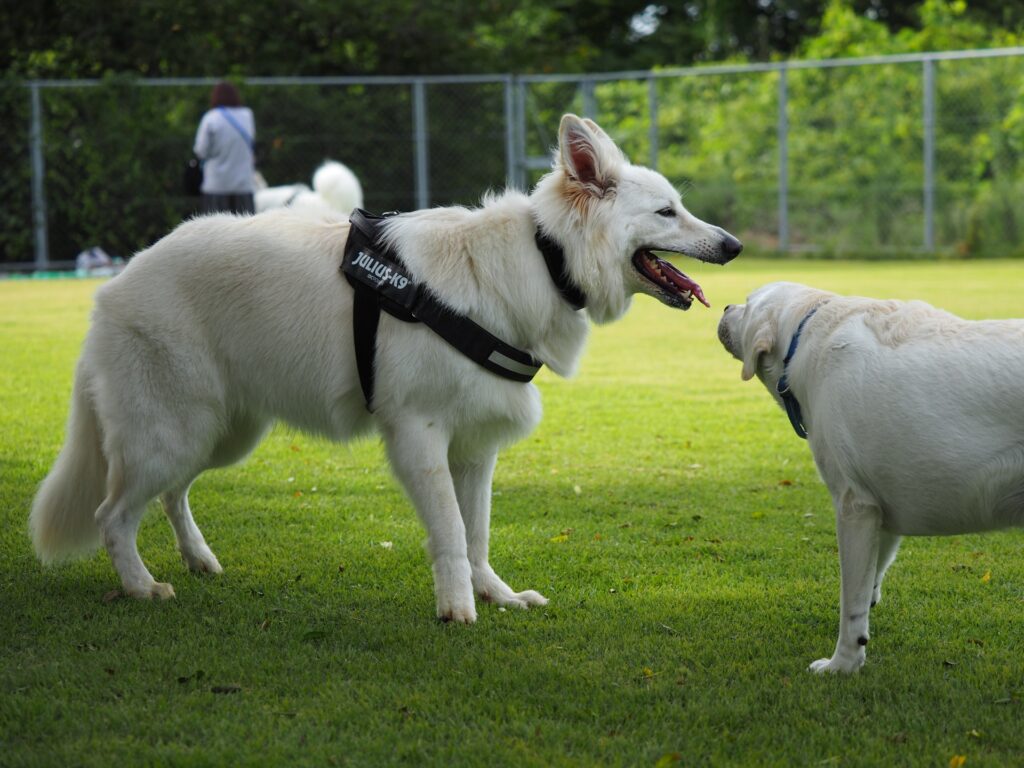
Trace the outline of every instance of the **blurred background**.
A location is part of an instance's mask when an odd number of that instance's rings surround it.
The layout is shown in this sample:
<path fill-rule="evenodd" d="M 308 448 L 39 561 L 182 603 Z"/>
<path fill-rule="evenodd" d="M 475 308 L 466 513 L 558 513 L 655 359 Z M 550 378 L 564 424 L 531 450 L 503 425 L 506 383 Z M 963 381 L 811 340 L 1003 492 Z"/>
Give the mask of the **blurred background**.
<path fill-rule="evenodd" d="M 183 194 L 182 172 L 214 81 L 231 78 L 257 117 L 257 167 L 270 185 L 306 183 L 325 159 L 340 160 L 359 176 L 368 209 L 378 211 L 478 202 L 485 191 L 511 185 L 527 190 L 548 167 L 560 115 L 567 110 L 594 117 L 634 161 L 657 168 L 684 192 L 684 202 L 695 214 L 737 233 L 754 254 L 829 257 L 1024 256 L 1024 3 L 1003 1 L 729 0 L 655 4 L 622 0 L 559 2 L 489 0 L 340 2 L 309 0 L 276 3 L 78 0 L 5 10 L 0 25 L 0 135 L 7 150 L 0 154 L 0 271 L 50 270 L 72 266 L 77 253 L 94 245 L 127 259 L 195 212 L 196 200 Z"/>

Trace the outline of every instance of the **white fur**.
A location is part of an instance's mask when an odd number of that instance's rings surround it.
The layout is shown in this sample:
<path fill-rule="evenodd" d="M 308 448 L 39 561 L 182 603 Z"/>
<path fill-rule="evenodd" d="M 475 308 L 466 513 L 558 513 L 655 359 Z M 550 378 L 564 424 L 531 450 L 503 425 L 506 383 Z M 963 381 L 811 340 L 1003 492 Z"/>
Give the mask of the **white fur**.
<path fill-rule="evenodd" d="M 160 495 L 186 564 L 194 570 L 217 573 L 222 569 L 192 519 L 186 492 L 201 471 L 240 460 L 276 420 L 341 441 L 379 429 L 393 468 L 426 526 L 439 617 L 472 623 L 476 616 L 474 593 L 501 605 L 526 607 L 547 602 L 537 591 L 514 591 L 490 568 L 488 550 L 491 480 L 498 448 L 530 432 L 542 415 L 537 388 L 497 377 L 461 355 L 426 327 L 382 315 L 377 343 L 375 413 L 366 412 L 354 358 L 351 288 L 339 272 L 349 224 L 342 216 L 315 218 L 280 209 L 251 217 L 216 215 L 189 221 L 131 261 L 125 272 L 98 291 L 94 318 L 78 367 L 66 445 L 35 499 L 30 522 L 38 555 L 48 563 L 103 541 L 127 593 L 140 597 L 174 595 L 170 585 L 156 582 L 137 554 L 136 533 L 145 503 Z M 685 214 L 675 190 L 658 174 L 629 165 L 605 135 L 574 116 L 564 117 L 559 136 L 574 148 L 530 197 L 514 191 L 487 198 L 480 209 L 441 208 L 391 218 L 387 233 L 416 280 L 427 284 L 440 299 L 510 343 L 530 352 L 563 376 L 575 370 L 588 331 L 587 313 L 601 321 L 619 317 L 642 282 L 631 266 L 632 253 L 644 243 L 697 251 L 728 235 Z M 588 290 L 589 310 L 575 312 L 558 292 L 533 241 L 539 219 L 564 246 L 572 277 Z M 680 211 L 671 219 L 653 212 L 667 203 Z M 600 174 L 584 161 L 584 155 L 601 158 Z"/>
<path fill-rule="evenodd" d="M 798 324 L 813 306 L 821 306 L 805 327 L 787 371 L 790 387 L 800 404 L 814 461 L 832 496 L 836 512 L 841 571 L 840 634 L 833 657 L 813 662 L 811 670 L 853 672 L 864 663 L 869 609 L 880 599 L 882 576 L 895 557 L 901 536 L 960 534 L 1024 525 L 1024 320 L 966 321 L 919 301 L 903 302 L 839 296 L 792 283 L 773 283 L 753 292 L 746 305 L 728 307 L 719 325 L 719 337 L 730 352 L 744 362 L 744 379 L 756 374 L 775 397 L 785 355 Z"/>
<path fill-rule="evenodd" d="M 363 208 L 363 192 L 359 180 L 349 168 L 338 161 L 327 160 L 314 172 L 312 189 L 303 183 L 270 187 L 263 186 L 257 189 L 254 195 L 256 211 L 261 212 L 276 208 L 287 207 L 313 215 L 341 213 L 347 216 L 356 208 Z"/>

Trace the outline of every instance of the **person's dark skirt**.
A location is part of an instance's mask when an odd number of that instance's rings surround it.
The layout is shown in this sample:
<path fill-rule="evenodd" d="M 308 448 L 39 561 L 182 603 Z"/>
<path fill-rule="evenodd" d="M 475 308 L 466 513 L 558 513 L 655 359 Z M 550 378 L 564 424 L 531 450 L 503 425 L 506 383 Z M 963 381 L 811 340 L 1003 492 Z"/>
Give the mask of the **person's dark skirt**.
<path fill-rule="evenodd" d="M 255 213 L 254 199 L 253 194 L 208 194 L 204 193 L 201 195 L 200 208 L 201 213 L 228 212 L 243 214 L 250 214 Z"/>

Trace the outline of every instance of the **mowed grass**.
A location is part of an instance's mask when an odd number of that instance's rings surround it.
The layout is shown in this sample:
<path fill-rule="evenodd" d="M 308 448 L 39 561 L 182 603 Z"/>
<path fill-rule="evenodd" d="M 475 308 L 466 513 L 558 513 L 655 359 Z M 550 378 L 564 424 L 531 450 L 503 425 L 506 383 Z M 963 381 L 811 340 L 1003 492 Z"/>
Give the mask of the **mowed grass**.
<path fill-rule="evenodd" d="M 714 331 L 722 308 L 770 279 L 797 280 L 840 292 L 926 300 L 970 318 L 1024 316 L 1024 263 L 811 263 L 741 260 L 723 269 L 687 263 L 716 307 L 678 313 L 642 296 L 620 323 L 594 330 L 578 376 L 570 382 L 540 374 L 546 417 L 535 434 L 502 454 L 496 474 L 491 549 L 494 568 L 517 589 L 537 588 L 551 599 L 540 611 L 502 611 L 483 603 L 474 627 L 435 622 L 431 578 L 420 525 L 386 467 L 378 441 L 338 446 L 280 427 L 240 466 L 203 475 L 190 494 L 196 519 L 226 570 L 218 579 L 191 576 L 179 560 L 170 528 L 155 505 L 141 526 L 140 551 L 156 578 L 174 583 L 177 600 L 147 603 L 103 597 L 119 585 L 105 554 L 46 571 L 35 561 L 25 527 L 31 497 L 61 445 L 71 380 L 96 281 L 0 282 L 0 765 L 748 765 L 943 766 L 964 755 L 968 765 L 1020 765 L 1024 759 L 1024 533 L 907 540 L 873 616 L 867 666 L 854 677 L 813 677 L 805 667 L 833 650 L 838 617 L 838 569 L 832 511 L 807 449 L 758 382 L 741 383 L 738 365 L 719 345 Z"/>

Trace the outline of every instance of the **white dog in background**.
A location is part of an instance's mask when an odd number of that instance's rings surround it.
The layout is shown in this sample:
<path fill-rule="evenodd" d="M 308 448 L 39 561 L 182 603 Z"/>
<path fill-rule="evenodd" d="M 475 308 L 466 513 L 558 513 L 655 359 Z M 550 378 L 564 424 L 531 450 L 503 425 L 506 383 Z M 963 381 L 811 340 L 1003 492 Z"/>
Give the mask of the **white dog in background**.
<path fill-rule="evenodd" d="M 901 536 L 958 534 L 1024 525 L 1024 320 L 966 321 L 924 303 L 845 297 L 790 283 L 773 283 L 756 290 L 745 305 L 726 307 L 718 332 L 724 347 L 743 363 L 744 381 L 756 374 L 785 408 L 778 384 L 784 375 L 802 421 L 817 468 L 831 494 L 836 512 L 841 578 L 839 639 L 832 657 L 813 662 L 814 672 L 853 672 L 864 664 L 870 608 L 880 600 L 882 576 L 895 558 Z"/>
<path fill-rule="evenodd" d="M 78 364 L 65 445 L 35 498 L 29 522 L 37 552 L 45 563 L 104 544 L 126 592 L 139 598 L 173 596 L 171 584 L 157 582 L 139 557 L 135 538 L 146 503 L 159 495 L 186 564 L 194 571 L 221 572 L 221 567 L 193 520 L 186 494 L 203 470 L 232 463 L 248 454 L 275 420 L 341 441 L 379 429 L 393 469 L 427 529 L 439 618 L 471 623 L 476 619 L 474 593 L 498 605 L 524 607 L 547 602 L 537 591 L 513 591 L 490 567 L 488 549 L 492 473 L 499 448 L 528 433 L 541 417 L 537 387 L 497 377 L 462 355 L 428 328 L 382 314 L 377 338 L 375 412 L 367 412 L 357 373 L 353 337 L 353 291 L 339 271 L 349 227 L 347 220 L 295 216 L 273 211 L 255 216 L 212 215 L 191 220 L 133 259 L 123 273 L 98 290 L 93 320 Z M 742 247 L 735 237 L 688 214 L 675 188 L 659 173 L 631 165 L 597 124 L 568 114 L 562 120 L 553 169 L 529 196 L 513 190 L 486 198 L 481 209 L 437 208 L 392 217 L 384 230 L 412 275 L 448 306 L 567 377 L 577 367 L 591 319 L 601 324 L 623 316 L 634 293 L 646 293 L 673 307 L 686 309 L 703 295 L 697 283 L 652 253 L 669 251 L 720 264 L 731 260 Z M 567 275 L 586 295 L 586 310 L 576 310 L 560 293 L 535 241 L 538 230 L 563 248 Z"/>
<path fill-rule="evenodd" d="M 354 209 L 363 207 L 363 192 L 359 180 L 348 167 L 337 161 L 327 160 L 313 173 L 312 188 L 302 183 L 297 184 L 268 187 L 261 176 L 257 176 L 257 188 L 254 194 L 256 213 L 277 208 L 287 207 L 293 210 L 316 214 L 339 213 L 348 216 Z"/>

